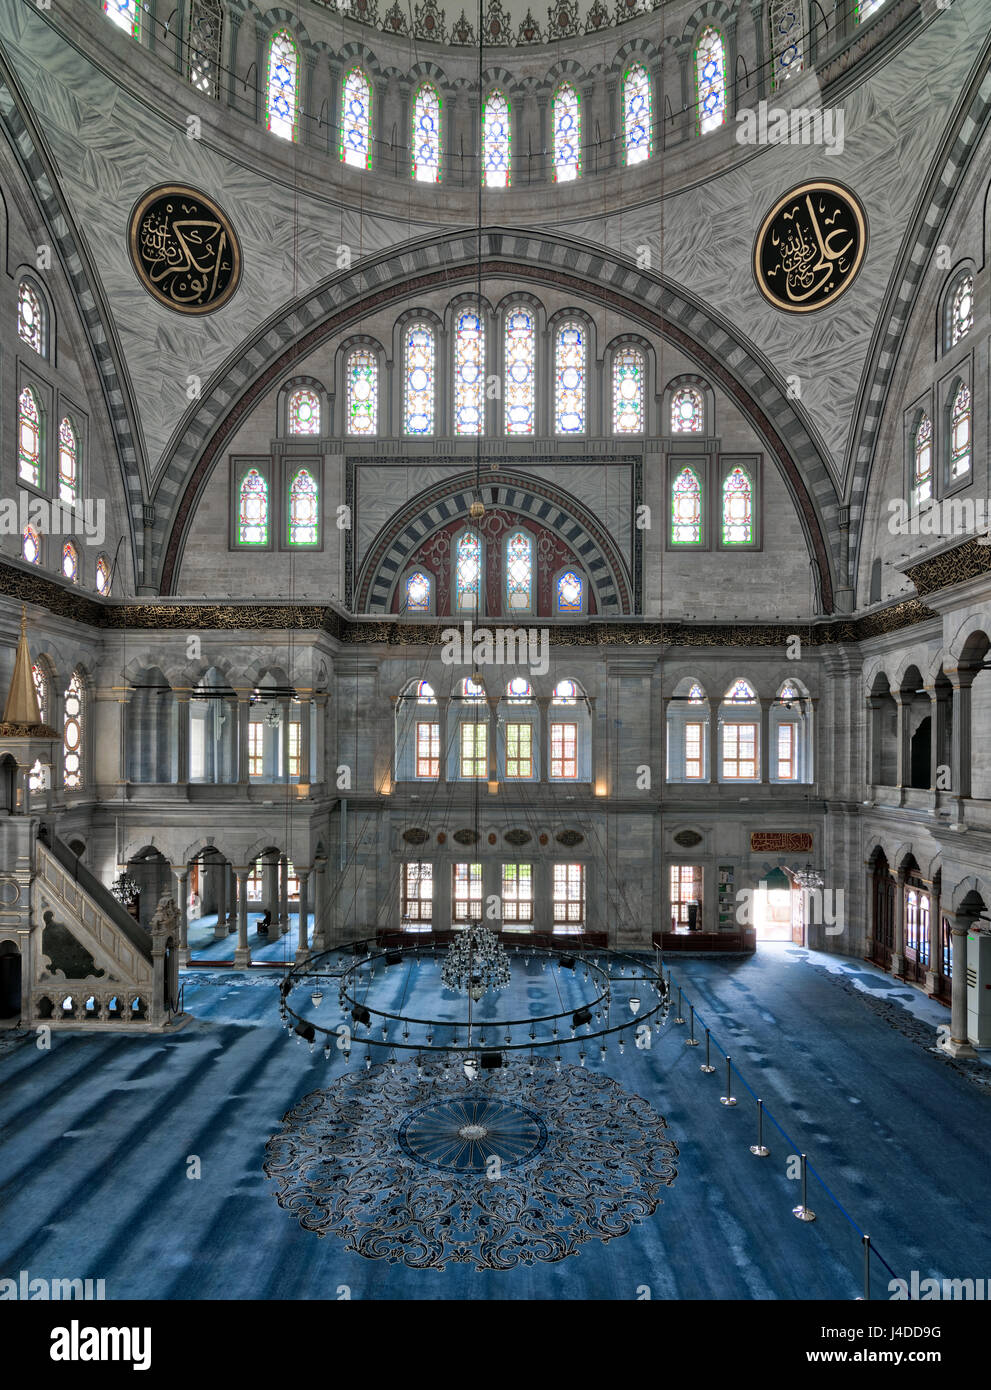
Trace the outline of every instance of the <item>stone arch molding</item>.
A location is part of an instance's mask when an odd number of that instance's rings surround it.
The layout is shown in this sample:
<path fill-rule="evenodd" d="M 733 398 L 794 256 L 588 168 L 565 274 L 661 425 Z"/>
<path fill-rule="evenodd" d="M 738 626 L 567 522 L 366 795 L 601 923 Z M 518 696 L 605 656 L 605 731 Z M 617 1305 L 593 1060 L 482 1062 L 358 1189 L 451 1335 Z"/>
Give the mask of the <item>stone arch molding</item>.
<path fill-rule="evenodd" d="M 482 236 L 481 268 L 484 278 L 510 280 L 520 291 L 548 289 L 622 314 L 631 323 L 644 325 L 684 351 L 711 383 L 719 385 L 746 415 L 780 469 L 793 498 L 816 569 L 824 612 L 831 612 L 839 554 L 838 498 L 831 474 L 827 449 L 797 400 L 789 400 L 784 380 L 746 337 L 686 291 L 622 257 L 574 239 L 491 227 Z M 422 292 L 444 284 L 453 296 L 477 278 L 480 252 L 475 234 L 459 231 L 420 240 L 360 261 L 270 320 L 226 362 L 179 424 L 160 471 L 151 536 L 154 569 L 161 593 L 175 592 L 186 533 L 200 493 L 226 445 L 263 396 L 295 371 L 300 360 L 330 338 L 355 329 L 371 312 L 394 304 L 398 313 Z"/>
<path fill-rule="evenodd" d="M 595 595 L 599 616 L 617 616 L 633 612 L 631 575 L 610 537 L 582 505 L 557 486 L 502 469 L 498 481 L 482 483 L 482 496 L 487 506 L 513 512 L 524 525 L 545 525 L 569 545 L 582 566 Z M 458 517 L 466 517 L 475 492 L 474 474 L 463 474 L 418 494 L 384 526 L 369 547 L 353 586 L 354 612 L 389 614 L 394 590 L 417 550 L 439 529 Z"/>

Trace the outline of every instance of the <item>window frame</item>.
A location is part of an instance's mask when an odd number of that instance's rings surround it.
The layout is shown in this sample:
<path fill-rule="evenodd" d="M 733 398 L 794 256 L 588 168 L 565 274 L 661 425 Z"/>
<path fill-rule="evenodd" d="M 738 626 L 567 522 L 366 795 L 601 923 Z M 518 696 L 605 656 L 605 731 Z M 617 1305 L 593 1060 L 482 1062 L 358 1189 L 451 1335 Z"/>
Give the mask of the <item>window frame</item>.
<path fill-rule="evenodd" d="M 280 500 L 280 550 L 297 553 L 322 552 L 325 544 L 324 491 L 323 455 L 293 452 L 282 455 L 279 468 L 280 478 L 279 496 Z M 317 492 L 317 541 L 290 543 L 291 513 L 290 488 L 294 476 L 301 468 L 307 470 L 315 480 Z"/>
<path fill-rule="evenodd" d="M 463 717 L 458 720 L 457 764 L 459 781 L 477 782 L 488 779 L 488 706 L 485 702 L 486 718 L 475 720 Z M 473 772 L 468 772 L 464 769 L 469 762 L 477 769 Z M 471 745 L 471 751 L 465 746 L 469 741 Z M 470 741 L 466 736 L 471 733 Z M 483 770 L 478 771 L 479 764 Z"/>
<path fill-rule="evenodd" d="M 276 492 L 273 483 L 274 470 L 272 456 L 231 455 L 229 463 L 229 530 L 228 547 L 229 551 L 248 552 L 271 551 L 275 549 L 275 535 L 279 524 Z M 240 513 L 239 509 L 241 484 L 245 475 L 252 470 L 257 471 L 266 483 L 268 490 L 268 528 L 266 542 L 241 542 L 239 535 Z"/>
<path fill-rule="evenodd" d="M 434 865 L 431 860 L 407 860 L 403 859 L 400 886 L 400 925 L 409 924 L 404 929 L 414 931 L 433 931 L 434 910 L 436 903 Z M 430 891 L 426 896 L 419 890 L 424 882 L 430 882 Z M 429 916 L 423 916 L 423 906 L 426 902 L 429 908 Z M 415 896 L 410 892 L 415 883 L 417 891 Z M 416 904 L 416 912 L 410 911 L 411 904 Z"/>
<path fill-rule="evenodd" d="M 583 861 L 556 861 L 552 864 L 551 887 L 551 912 L 552 934 L 571 935 L 583 933 L 587 924 L 587 867 Z M 578 875 L 578 899 L 572 897 L 568 871 L 576 870 Z M 578 916 L 569 915 L 574 901 L 580 909 Z M 564 879 L 563 894 L 559 894 L 559 877 Z"/>
<path fill-rule="evenodd" d="M 500 863 L 500 904 L 503 930 L 518 931 L 532 931 L 535 924 L 535 877 L 534 866 L 531 861 L 508 861 Z M 525 877 L 530 892 L 527 896 L 521 895 L 520 889 Z M 515 882 L 515 892 L 507 892 L 507 884 Z M 514 913 L 507 913 L 507 905 L 512 905 Z M 514 870 L 515 874 L 507 878 L 507 870 Z M 520 870 L 527 870 L 526 876 L 521 874 Z M 524 909 L 521 915 L 520 908 Z"/>
<path fill-rule="evenodd" d="M 416 719 L 414 727 L 413 750 L 414 776 L 416 780 L 439 781 L 441 752 L 440 745 L 440 720 Z M 427 731 L 427 750 L 425 754 L 421 752 L 421 731 Z M 422 763 L 428 764 L 428 770 L 423 771 Z"/>
<path fill-rule="evenodd" d="M 716 549 L 723 551 L 761 551 L 763 547 L 763 517 L 762 454 L 727 454 L 719 453 L 715 476 L 716 499 L 714 523 L 716 530 Z M 723 516 L 724 490 L 726 479 L 737 466 L 746 472 L 751 483 L 751 521 L 752 537 L 749 542 L 726 542 L 723 538 Z"/>

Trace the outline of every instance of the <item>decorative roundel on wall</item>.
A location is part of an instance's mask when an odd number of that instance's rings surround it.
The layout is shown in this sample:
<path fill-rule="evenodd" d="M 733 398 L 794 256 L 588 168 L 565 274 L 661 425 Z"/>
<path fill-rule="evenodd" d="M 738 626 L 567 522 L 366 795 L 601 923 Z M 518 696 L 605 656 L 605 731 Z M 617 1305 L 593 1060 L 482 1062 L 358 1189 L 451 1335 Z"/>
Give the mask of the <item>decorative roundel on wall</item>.
<path fill-rule="evenodd" d="M 674 840 L 680 847 L 691 848 L 701 843 L 703 839 L 702 835 L 696 831 L 686 829 L 678 832 L 673 835 Z"/>
<path fill-rule="evenodd" d="M 215 202 L 204 194 L 185 186 L 161 185 L 145 193 L 132 210 L 129 225 L 129 248 L 133 266 L 142 285 L 160 303 L 181 314 L 204 314 L 220 308 L 229 301 L 238 288 L 242 266 L 241 248 L 231 223 Z"/>
<path fill-rule="evenodd" d="M 416 845 L 425 844 L 430 837 L 429 833 L 421 828 L 411 828 L 402 832 L 402 838 L 408 843 Z"/>
<path fill-rule="evenodd" d="M 753 268 L 756 282 L 764 297 L 775 307 L 794 313 L 810 312 L 829 305 L 849 288 L 859 271 L 865 255 L 868 237 L 866 215 L 855 195 L 838 184 L 822 181 L 803 183 L 778 201 L 763 219 L 754 244 Z"/>

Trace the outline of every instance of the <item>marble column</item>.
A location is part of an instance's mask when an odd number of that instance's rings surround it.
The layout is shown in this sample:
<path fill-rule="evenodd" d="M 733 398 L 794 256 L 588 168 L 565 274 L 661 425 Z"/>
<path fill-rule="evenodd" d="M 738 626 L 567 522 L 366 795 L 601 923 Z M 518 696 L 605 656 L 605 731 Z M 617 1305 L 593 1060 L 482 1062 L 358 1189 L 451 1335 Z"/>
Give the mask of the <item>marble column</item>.
<path fill-rule="evenodd" d="M 770 780 L 772 757 L 770 729 L 770 714 L 771 708 L 775 701 L 767 697 L 760 697 L 761 712 L 759 736 L 760 740 L 759 758 L 760 780 L 762 784 L 768 784 Z"/>
<path fill-rule="evenodd" d="M 279 902 L 279 909 L 278 920 L 281 933 L 287 933 L 289 929 L 288 890 L 288 859 L 287 855 L 281 855 L 279 863 L 280 867 Z"/>
<path fill-rule="evenodd" d="M 538 712 L 538 740 L 536 774 L 536 780 L 541 783 L 550 781 L 550 749 L 549 718 L 550 696 L 538 696 L 537 700 Z"/>
<path fill-rule="evenodd" d="M 438 781 L 440 785 L 446 784 L 448 779 L 448 717 L 450 701 L 447 697 L 439 696 L 437 706 L 439 758 L 439 772 Z"/>
<path fill-rule="evenodd" d="M 214 929 L 214 940 L 226 939 L 227 933 L 228 895 L 227 864 L 222 861 L 209 863 L 210 882 L 213 892 L 217 920 Z"/>
<path fill-rule="evenodd" d="M 902 977 L 904 973 L 905 906 L 905 901 L 907 870 L 902 867 L 897 870 L 894 907 L 893 942 L 891 960 L 891 972 L 893 976 Z"/>
<path fill-rule="evenodd" d="M 308 886 L 310 870 L 301 868 L 298 871 L 299 883 L 299 924 L 298 941 L 294 962 L 298 965 L 306 964 L 310 956 L 308 921 L 309 906 L 308 901 Z"/>
<path fill-rule="evenodd" d="M 179 785 L 188 784 L 190 775 L 189 734 L 190 730 L 190 707 L 188 694 L 177 695 L 177 769 L 176 780 Z"/>
<path fill-rule="evenodd" d="M 278 885 L 278 860 L 270 854 L 263 859 L 263 906 L 270 911 L 272 919 L 269 928 L 269 939 L 274 940 L 280 938 L 282 932 L 279 916 Z"/>
<path fill-rule="evenodd" d="M 950 1037 L 943 1049 L 955 1057 L 973 1057 L 977 1055 L 968 1038 L 967 1019 L 967 961 L 968 939 L 973 923 L 973 918 L 970 914 L 956 913 L 950 917 L 951 931 L 951 1016 Z"/>
<path fill-rule="evenodd" d="M 952 728 L 951 776 L 951 791 L 955 799 L 957 825 L 965 822 L 966 802 L 971 796 L 972 729 L 971 724 L 971 687 L 974 673 L 967 670 L 953 670 L 945 673 L 953 685 L 954 709 Z"/>
<path fill-rule="evenodd" d="M 251 954 L 248 942 L 248 880 L 251 870 L 250 866 L 239 867 L 234 870 L 236 876 L 238 905 L 237 920 L 238 941 L 234 956 L 234 968 L 245 968 L 251 964 Z"/>
<path fill-rule="evenodd" d="M 238 899 L 236 871 L 233 865 L 228 865 L 227 876 L 229 898 L 227 922 L 228 935 L 236 931 L 237 921 Z"/>
<path fill-rule="evenodd" d="M 313 944 L 314 950 L 318 952 L 327 948 L 326 893 L 327 878 L 326 871 L 327 864 L 325 859 L 317 858 L 314 863 L 315 883 L 314 921 Z"/>
<path fill-rule="evenodd" d="M 180 931 L 177 957 L 179 968 L 189 966 L 190 954 L 188 942 L 188 869 L 186 865 L 173 865 L 173 872 L 176 878 Z"/>

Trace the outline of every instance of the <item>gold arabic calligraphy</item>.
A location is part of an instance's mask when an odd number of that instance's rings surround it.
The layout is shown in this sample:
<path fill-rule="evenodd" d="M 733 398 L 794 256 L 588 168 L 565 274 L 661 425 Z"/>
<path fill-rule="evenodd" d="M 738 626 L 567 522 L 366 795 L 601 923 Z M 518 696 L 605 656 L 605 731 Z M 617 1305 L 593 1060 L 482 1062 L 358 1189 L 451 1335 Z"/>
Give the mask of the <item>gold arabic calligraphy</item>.
<path fill-rule="evenodd" d="M 865 238 L 863 218 L 853 201 L 848 202 L 832 189 L 811 187 L 797 190 L 780 202 L 765 221 L 756 249 L 756 266 L 758 283 L 765 294 L 781 307 L 811 309 L 829 301 L 844 290 L 857 272 L 863 256 Z"/>
<path fill-rule="evenodd" d="M 132 218 L 131 245 L 135 265 L 144 284 L 160 301 L 180 312 L 203 312 L 226 301 L 236 288 L 240 267 L 239 249 L 226 219 L 202 196 L 185 195 L 181 190 L 159 190 L 145 196 Z"/>

